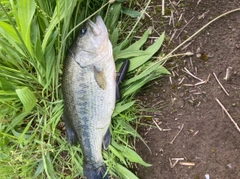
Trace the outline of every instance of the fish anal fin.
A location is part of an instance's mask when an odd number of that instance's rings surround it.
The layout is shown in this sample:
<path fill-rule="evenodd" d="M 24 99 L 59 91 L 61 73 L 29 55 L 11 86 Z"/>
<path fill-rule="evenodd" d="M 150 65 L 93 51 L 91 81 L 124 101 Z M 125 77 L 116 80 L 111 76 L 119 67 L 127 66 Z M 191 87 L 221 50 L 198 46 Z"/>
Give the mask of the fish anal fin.
<path fill-rule="evenodd" d="M 77 137 L 76 133 L 72 127 L 70 123 L 65 114 L 63 114 L 63 118 L 65 125 L 67 135 L 67 139 L 68 143 L 72 144 L 70 145 L 75 144 L 77 143 Z"/>
<path fill-rule="evenodd" d="M 106 77 L 104 71 L 105 70 L 99 71 L 95 68 L 94 69 L 94 77 L 99 87 L 104 90 L 105 89 L 106 89 L 107 84 Z"/>
<path fill-rule="evenodd" d="M 104 134 L 103 142 L 103 146 L 104 150 L 107 150 L 111 142 L 111 139 L 110 126 L 107 130 L 105 136 Z"/>

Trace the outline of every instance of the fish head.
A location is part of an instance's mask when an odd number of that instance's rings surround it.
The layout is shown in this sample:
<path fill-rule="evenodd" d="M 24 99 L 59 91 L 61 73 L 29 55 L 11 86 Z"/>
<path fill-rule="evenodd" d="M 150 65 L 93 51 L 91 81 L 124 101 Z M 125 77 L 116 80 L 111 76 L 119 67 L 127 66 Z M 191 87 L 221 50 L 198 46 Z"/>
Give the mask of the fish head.
<path fill-rule="evenodd" d="M 101 17 L 97 15 L 95 23 L 90 20 L 88 22 L 85 28 L 82 29 L 79 36 L 78 37 L 76 43 L 76 47 L 75 60 L 81 67 L 85 67 L 96 64 L 97 63 L 103 60 L 109 56 L 110 55 L 112 55 L 112 47 L 108 37 L 108 31 Z"/>

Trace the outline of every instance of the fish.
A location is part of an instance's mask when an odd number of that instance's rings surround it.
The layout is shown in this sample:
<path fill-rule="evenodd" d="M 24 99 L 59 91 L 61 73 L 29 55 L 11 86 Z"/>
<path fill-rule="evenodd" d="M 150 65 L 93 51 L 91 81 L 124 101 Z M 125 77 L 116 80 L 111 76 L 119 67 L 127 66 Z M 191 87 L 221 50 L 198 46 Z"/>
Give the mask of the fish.
<path fill-rule="evenodd" d="M 64 62 L 63 69 L 62 86 L 64 106 L 63 118 L 65 125 L 67 136 L 67 141 L 71 144 L 80 143 L 83 155 L 83 174 L 88 179 L 108 179 L 109 175 L 106 173 L 107 169 L 102 156 L 102 148 L 107 150 L 111 141 L 111 136 L 110 129 L 111 117 L 115 107 L 116 99 L 116 87 L 119 82 L 116 82 L 116 69 L 113 54 L 112 45 L 108 36 L 108 31 L 101 16 L 97 16 L 95 23 L 90 20 L 87 23 L 85 28 L 81 29 L 79 34 L 70 49 Z"/>

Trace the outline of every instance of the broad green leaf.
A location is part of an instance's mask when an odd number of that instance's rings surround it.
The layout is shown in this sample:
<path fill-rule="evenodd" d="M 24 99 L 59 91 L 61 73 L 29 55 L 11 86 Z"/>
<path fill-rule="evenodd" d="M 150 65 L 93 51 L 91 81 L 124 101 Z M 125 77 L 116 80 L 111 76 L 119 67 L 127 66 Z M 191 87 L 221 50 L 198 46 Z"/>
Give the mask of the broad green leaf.
<path fill-rule="evenodd" d="M 50 41 L 51 37 L 54 33 L 55 32 L 53 32 L 57 25 L 57 24 L 61 22 L 61 21 L 67 13 L 72 12 L 72 6 L 73 8 L 76 3 L 76 0 L 72 0 L 70 4 L 68 1 L 60 0 L 62 1 L 57 1 L 57 5 L 55 7 L 54 13 L 51 19 L 50 23 L 44 36 L 44 38 L 42 44 L 42 49 L 44 53 L 47 46 L 49 41 Z"/>
<path fill-rule="evenodd" d="M 146 49 L 146 52 L 150 53 L 148 54 L 150 55 L 145 55 L 138 57 L 137 57 L 130 59 L 130 64 L 129 71 L 131 71 L 137 68 L 149 60 L 160 48 L 164 39 L 164 33 L 162 33 L 162 35 L 157 39 L 155 43 Z"/>
<path fill-rule="evenodd" d="M 14 57 L 13 59 L 10 58 L 12 62 L 14 58 L 16 61 L 17 59 L 20 64 L 22 62 L 19 62 L 19 56 L 16 56 L 17 53 L 21 53 L 19 54 L 24 55 L 24 53 L 22 49 L 22 46 L 18 44 L 15 40 L 14 38 L 13 40 L 14 35 L 13 34 L 10 38 L 10 35 L 5 35 L 3 34 L 4 40 L 2 37 L 0 40 L 0 50 L 4 50 L 7 55 L 8 53 L 11 58 L 11 56 L 15 56 Z M 1 33 L 5 33 L 4 32 L 0 32 Z M 5 58 L 3 57 L 2 57 L 3 59 Z M 7 59 L 9 60 L 9 58 Z"/>
<path fill-rule="evenodd" d="M 139 17 L 141 14 L 141 12 L 135 11 L 135 10 L 123 7 L 122 10 L 123 13 L 133 18 Z"/>
<path fill-rule="evenodd" d="M 5 91 L 15 91 L 16 87 L 17 86 L 15 86 L 9 81 L 3 78 L 0 78 L 0 85 L 1 83 L 0 87 Z"/>
<path fill-rule="evenodd" d="M 126 50 L 122 50 L 114 56 L 114 58 L 115 60 L 120 59 L 128 59 L 132 57 L 135 57 L 147 55 L 150 53 L 145 51 L 139 50 L 135 50 L 135 51 L 124 49 Z"/>
<path fill-rule="evenodd" d="M 2 34 L 5 38 L 9 40 L 10 43 L 13 42 L 21 43 L 21 41 L 14 28 L 9 24 L 5 22 L 1 21 L 0 22 L 0 34 Z"/>
<path fill-rule="evenodd" d="M 33 54 L 30 31 L 31 29 L 31 24 L 33 16 L 35 12 L 36 5 L 34 0 L 19 0 L 17 1 L 18 13 L 18 17 L 20 28 L 21 35 L 24 42 L 28 50 L 33 57 Z"/>
<path fill-rule="evenodd" d="M 122 146 L 113 141 L 112 144 L 115 148 L 121 151 L 123 156 L 125 156 L 129 161 L 133 162 L 138 163 L 144 166 L 151 166 L 151 165 L 143 161 L 143 160 L 135 151 L 130 148 L 126 146 Z"/>
<path fill-rule="evenodd" d="M 123 85 L 126 86 L 136 81 L 142 79 L 140 78 L 144 78 L 150 74 L 160 66 L 157 65 L 155 65 L 151 67 L 146 69 L 138 75 L 133 77 L 134 78 L 131 78 L 124 83 Z"/>
<path fill-rule="evenodd" d="M 140 49 L 146 41 L 149 35 L 150 31 L 150 29 L 146 30 L 148 31 L 145 31 L 141 38 L 137 41 L 127 48 L 124 50 L 129 51 L 135 51 Z"/>
<path fill-rule="evenodd" d="M 129 170 L 125 167 L 121 165 L 118 163 L 116 163 L 116 169 L 118 172 L 119 173 L 122 175 L 123 179 L 140 179 L 135 175 Z"/>
<path fill-rule="evenodd" d="M 0 94 L 0 102 L 12 102 L 17 99 L 18 99 L 17 95 L 15 93 L 16 97 L 10 96 L 1 96 Z"/>
<path fill-rule="evenodd" d="M 112 33 L 112 35 L 111 33 L 109 37 L 113 47 L 114 47 L 118 44 L 117 43 L 119 36 L 119 32 L 118 28 L 115 28 Z"/>
<path fill-rule="evenodd" d="M 138 75 L 133 77 L 134 78 L 131 78 L 125 82 L 124 82 L 123 86 L 126 86 L 134 82 L 143 78 L 147 78 L 145 77 L 157 71 L 159 75 L 170 75 L 170 73 L 167 69 L 160 65 L 156 64 L 157 65 L 153 65 L 143 71 Z"/>
<path fill-rule="evenodd" d="M 4 96 L 2 97 L 7 96 L 15 96 L 16 94 L 16 92 L 12 91 L 8 91 L 0 90 L 0 96 Z"/>
<path fill-rule="evenodd" d="M 24 107 L 24 111 L 26 112 L 30 112 L 32 109 L 36 104 L 36 99 L 32 91 L 30 90 L 26 87 L 25 87 L 21 89 L 17 89 L 16 92 Z"/>
<path fill-rule="evenodd" d="M 114 147 L 110 145 L 109 148 L 109 149 L 114 155 L 118 157 L 123 164 L 127 165 L 127 164 L 122 153 L 118 152 Z"/>
<path fill-rule="evenodd" d="M 151 81 L 150 75 L 149 77 L 148 75 L 145 79 L 136 81 L 128 87 L 125 89 L 124 88 L 123 94 L 122 96 L 124 97 L 137 92 L 143 85 L 150 81 Z"/>
<path fill-rule="evenodd" d="M 125 147 L 123 152 L 122 153 L 126 158 L 132 162 L 138 163 L 142 165 L 148 167 L 152 165 L 150 164 L 149 164 L 143 161 L 143 159 L 133 150 L 127 147 Z"/>
<path fill-rule="evenodd" d="M 117 24 L 119 20 L 120 11 L 122 6 L 122 3 L 115 3 L 111 5 L 111 9 L 109 10 L 108 17 L 105 22 L 106 25 L 109 30 L 109 33 L 112 34 L 112 33 L 117 26 Z"/>
<path fill-rule="evenodd" d="M 120 113 L 130 108 L 135 102 L 136 101 L 132 101 L 130 102 L 129 102 L 125 104 L 122 105 L 122 103 L 117 103 L 117 105 L 116 106 L 113 114 L 112 117 L 114 117 Z"/>

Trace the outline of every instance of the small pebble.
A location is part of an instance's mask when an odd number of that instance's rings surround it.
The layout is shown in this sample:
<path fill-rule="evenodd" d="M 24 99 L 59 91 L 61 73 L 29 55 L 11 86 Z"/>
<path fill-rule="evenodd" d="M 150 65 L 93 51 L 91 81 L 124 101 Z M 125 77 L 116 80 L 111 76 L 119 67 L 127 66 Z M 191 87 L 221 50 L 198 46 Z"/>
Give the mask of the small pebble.
<path fill-rule="evenodd" d="M 210 179 L 210 175 L 209 174 L 205 174 L 205 179 Z"/>
<path fill-rule="evenodd" d="M 231 164 L 227 164 L 227 167 L 231 169 L 232 167 L 232 165 Z"/>

